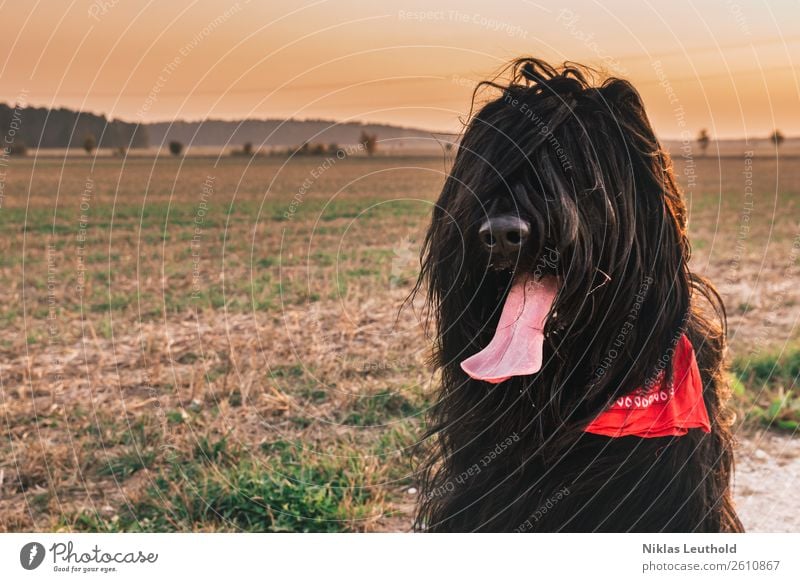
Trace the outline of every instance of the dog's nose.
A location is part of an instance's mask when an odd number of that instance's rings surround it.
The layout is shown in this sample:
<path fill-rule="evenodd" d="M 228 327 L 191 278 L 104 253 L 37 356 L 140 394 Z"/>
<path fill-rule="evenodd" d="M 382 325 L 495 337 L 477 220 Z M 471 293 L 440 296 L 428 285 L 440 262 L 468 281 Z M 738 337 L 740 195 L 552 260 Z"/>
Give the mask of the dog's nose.
<path fill-rule="evenodd" d="M 529 223 L 517 216 L 509 215 L 503 215 L 490 218 L 483 222 L 479 229 L 479 239 L 487 250 L 494 256 L 501 258 L 509 258 L 519 251 L 525 243 L 529 235 L 530 229 Z"/>

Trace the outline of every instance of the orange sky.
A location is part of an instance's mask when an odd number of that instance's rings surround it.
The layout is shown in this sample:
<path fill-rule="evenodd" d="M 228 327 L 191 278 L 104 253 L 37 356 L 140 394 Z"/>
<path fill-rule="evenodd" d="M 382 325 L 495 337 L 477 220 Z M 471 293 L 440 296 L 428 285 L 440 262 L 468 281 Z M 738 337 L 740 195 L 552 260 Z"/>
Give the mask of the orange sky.
<path fill-rule="evenodd" d="M 4 1 L 0 11 L 0 100 L 12 102 L 24 96 L 30 104 L 84 109 L 127 120 L 270 117 L 327 118 L 388 122 L 454 132 L 467 111 L 472 87 L 516 55 L 531 54 L 556 61 L 570 59 L 604 67 L 633 80 L 643 95 L 651 117 L 661 137 L 674 138 L 706 126 L 714 137 L 762 137 L 777 126 L 789 136 L 800 134 L 800 76 L 796 66 L 800 61 L 800 3 L 796 0 L 633 1 L 563 2 L 516 0 L 474 1 L 382 1 L 184 0 L 48 0 L 24 2 Z"/>

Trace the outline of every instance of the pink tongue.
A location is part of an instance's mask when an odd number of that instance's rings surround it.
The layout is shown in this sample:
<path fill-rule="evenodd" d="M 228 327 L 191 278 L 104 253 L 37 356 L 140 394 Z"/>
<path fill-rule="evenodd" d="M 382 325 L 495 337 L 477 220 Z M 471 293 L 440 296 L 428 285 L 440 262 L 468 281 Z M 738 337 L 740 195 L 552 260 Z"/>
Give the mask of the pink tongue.
<path fill-rule="evenodd" d="M 486 348 L 462 362 L 461 367 L 472 378 L 492 383 L 500 383 L 513 376 L 528 375 L 538 372 L 542 365 L 543 331 L 546 317 L 554 301 L 557 290 L 557 282 L 555 277 L 547 276 L 538 281 L 534 280 L 532 275 L 526 274 L 515 281 L 505 302 L 494 337 Z"/>

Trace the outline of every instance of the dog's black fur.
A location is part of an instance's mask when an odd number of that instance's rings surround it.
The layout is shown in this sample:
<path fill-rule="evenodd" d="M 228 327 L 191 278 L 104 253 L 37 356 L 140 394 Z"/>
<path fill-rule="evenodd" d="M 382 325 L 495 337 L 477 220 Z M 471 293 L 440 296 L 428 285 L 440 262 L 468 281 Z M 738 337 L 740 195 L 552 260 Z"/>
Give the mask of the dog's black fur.
<path fill-rule="evenodd" d="M 507 82 L 487 81 L 478 88 L 502 91 L 501 96 L 485 104 L 470 120 L 436 206 L 422 253 L 422 270 L 415 292 L 424 288 L 436 330 L 433 362 L 441 371 L 441 389 L 432 411 L 416 525 L 422 531 L 620 531 L 735 532 L 743 529 L 731 502 L 732 449 L 731 420 L 724 407 L 726 386 L 722 371 L 725 342 L 725 312 L 720 298 L 710 283 L 689 270 L 686 206 L 672 171 L 670 158 L 657 141 L 637 90 L 627 81 L 612 77 L 597 84 L 592 69 L 568 63 L 557 69 L 538 59 L 522 58 L 507 68 Z M 586 424 L 618 397 L 646 384 L 664 364 L 681 333 L 686 333 L 696 351 L 712 432 L 693 429 L 684 437 L 611 438 L 584 433 Z M 492 337 L 513 273 L 524 270 L 557 275 L 561 285 L 545 329 L 544 366 L 538 373 L 494 385 L 470 379 L 460 368 L 460 362 L 485 347 Z M 476 231 L 486 217 L 509 212 L 531 223 L 531 236 L 511 268 L 497 268 L 481 246 Z"/>

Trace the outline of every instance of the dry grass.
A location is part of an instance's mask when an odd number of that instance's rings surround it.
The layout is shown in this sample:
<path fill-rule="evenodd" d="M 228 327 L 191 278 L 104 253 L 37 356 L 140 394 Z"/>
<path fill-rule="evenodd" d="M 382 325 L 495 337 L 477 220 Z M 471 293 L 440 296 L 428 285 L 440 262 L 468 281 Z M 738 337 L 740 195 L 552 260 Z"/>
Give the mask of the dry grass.
<path fill-rule="evenodd" d="M 416 256 L 430 208 L 443 180 L 444 163 L 438 158 L 347 158 L 321 170 L 321 159 L 245 159 L 122 160 L 13 160 L 6 173 L 0 218 L 5 234 L 0 243 L 0 280 L 6 292 L 0 313 L 5 332 L 0 340 L 0 402 L 4 423 L 0 455 L 0 529 L 363 531 L 408 529 L 414 481 L 410 449 L 418 440 L 433 381 L 424 364 L 429 348 L 413 305 L 400 310 L 417 270 Z M 744 201 L 743 160 L 696 159 L 697 184 L 690 196 L 695 267 L 719 283 L 730 310 L 732 345 L 738 377 L 759 391 L 740 391 L 739 404 L 743 417 L 773 405 L 778 393 L 787 397 L 772 419 L 793 420 L 795 374 L 776 356 L 786 374 L 754 374 L 754 363 L 796 340 L 798 200 L 800 173 L 796 165 L 781 161 L 778 183 L 775 160 L 756 159 L 753 164 L 755 194 L 749 232 L 737 251 Z M 81 198 L 89 183 L 91 194 L 81 209 Z"/>

